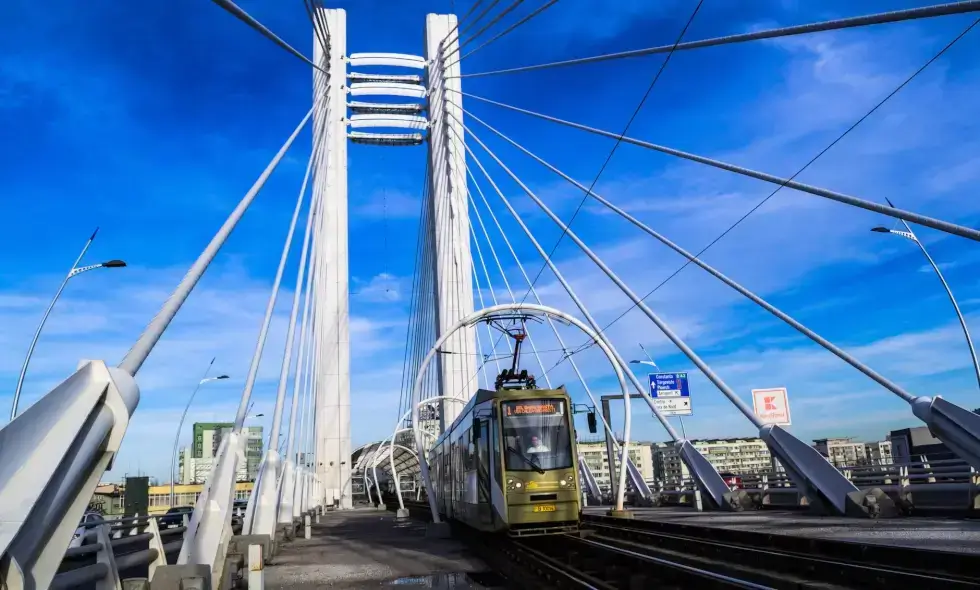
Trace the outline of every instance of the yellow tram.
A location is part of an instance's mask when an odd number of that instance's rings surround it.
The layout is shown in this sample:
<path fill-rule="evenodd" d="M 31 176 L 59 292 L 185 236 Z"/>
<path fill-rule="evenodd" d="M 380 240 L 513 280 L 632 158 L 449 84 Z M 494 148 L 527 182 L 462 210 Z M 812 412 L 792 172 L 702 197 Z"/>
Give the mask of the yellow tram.
<path fill-rule="evenodd" d="M 430 473 L 438 512 L 446 519 L 458 521 L 482 531 L 505 532 L 519 536 L 574 532 L 578 530 L 581 504 L 576 443 L 571 401 L 564 387 L 546 390 L 534 388 L 533 376 L 528 380 L 526 370 L 517 375 L 511 370 L 502 372 L 495 391 L 481 389 L 473 397 L 445 433 L 439 437 L 429 454 Z M 507 388 L 507 382 L 525 384 L 524 388 Z"/>

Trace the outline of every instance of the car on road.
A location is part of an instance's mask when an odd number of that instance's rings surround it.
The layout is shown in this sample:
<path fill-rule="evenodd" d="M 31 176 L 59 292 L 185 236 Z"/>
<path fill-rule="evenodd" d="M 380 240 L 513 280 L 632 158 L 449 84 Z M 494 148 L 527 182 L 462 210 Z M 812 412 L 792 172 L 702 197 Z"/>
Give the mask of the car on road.
<path fill-rule="evenodd" d="M 69 548 L 79 547 L 84 544 L 86 532 L 95 525 L 106 522 L 103 517 L 99 512 L 85 512 L 82 518 L 79 526 L 75 531 L 69 545 Z"/>
<path fill-rule="evenodd" d="M 193 506 L 179 506 L 170 508 L 158 521 L 158 526 L 161 528 L 167 528 L 183 526 L 183 519 L 185 514 L 189 520 L 194 508 Z"/>
<path fill-rule="evenodd" d="M 741 476 L 735 474 L 730 472 L 722 472 L 720 474 L 723 479 L 732 491 L 736 490 L 741 489 L 743 484 Z"/>

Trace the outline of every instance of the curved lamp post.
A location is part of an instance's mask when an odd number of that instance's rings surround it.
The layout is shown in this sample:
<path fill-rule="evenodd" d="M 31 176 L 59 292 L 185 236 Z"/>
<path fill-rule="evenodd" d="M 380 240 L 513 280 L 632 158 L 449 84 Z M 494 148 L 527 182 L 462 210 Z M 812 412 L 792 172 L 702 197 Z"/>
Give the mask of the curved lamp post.
<path fill-rule="evenodd" d="M 65 277 L 41 319 L 30 345 L 19 376 L 13 399 L 10 417 L 11 422 L 16 416 L 18 408 L 19 399 L 30 361 L 41 332 L 54 306 L 71 278 L 88 271 L 100 268 L 119 268 L 127 266 L 124 261 L 115 259 L 97 264 L 78 267 L 79 263 L 96 237 L 98 230 L 97 227 L 86 243 L 69 272 Z"/>
<path fill-rule="evenodd" d="M 928 252 L 923 244 L 912 231 L 910 226 L 905 220 L 901 220 L 907 231 L 894 230 L 879 226 L 871 229 L 872 232 L 892 234 L 902 237 L 916 243 L 940 280 L 952 304 L 963 331 L 972 359 L 977 379 L 978 385 L 980 387 L 980 365 L 968 328 L 966 321 L 952 292 L 940 269 Z M 893 206 L 889 200 L 889 205 Z"/>
<path fill-rule="evenodd" d="M 171 472 L 170 493 L 170 507 L 174 507 L 175 497 L 175 489 L 174 489 L 177 459 L 177 454 L 179 438 L 183 423 L 189 408 L 200 386 L 208 382 L 220 380 L 229 379 L 228 375 L 220 375 L 215 377 L 201 379 L 193 391 L 184 409 L 178 426 L 173 449 Z M 209 371 L 215 359 L 212 359 L 211 363 L 208 368 Z"/>

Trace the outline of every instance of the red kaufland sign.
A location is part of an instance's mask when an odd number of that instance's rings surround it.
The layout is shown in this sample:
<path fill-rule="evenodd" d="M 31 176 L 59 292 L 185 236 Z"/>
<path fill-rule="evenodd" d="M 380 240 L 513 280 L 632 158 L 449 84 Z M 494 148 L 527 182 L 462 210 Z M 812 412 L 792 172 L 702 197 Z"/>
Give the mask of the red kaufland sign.
<path fill-rule="evenodd" d="M 770 388 L 768 389 L 755 389 L 751 390 L 753 401 L 753 410 L 755 414 L 763 423 L 787 426 L 791 424 L 790 412 L 786 388 Z"/>

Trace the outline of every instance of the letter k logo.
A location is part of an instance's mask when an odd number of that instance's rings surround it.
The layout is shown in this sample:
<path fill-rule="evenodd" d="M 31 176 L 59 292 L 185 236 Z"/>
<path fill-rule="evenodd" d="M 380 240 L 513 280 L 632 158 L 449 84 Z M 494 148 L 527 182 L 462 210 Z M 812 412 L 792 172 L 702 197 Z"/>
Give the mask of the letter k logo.
<path fill-rule="evenodd" d="M 776 399 L 775 396 L 770 397 L 764 397 L 764 407 L 766 411 L 774 411 L 778 409 L 774 401 Z"/>

